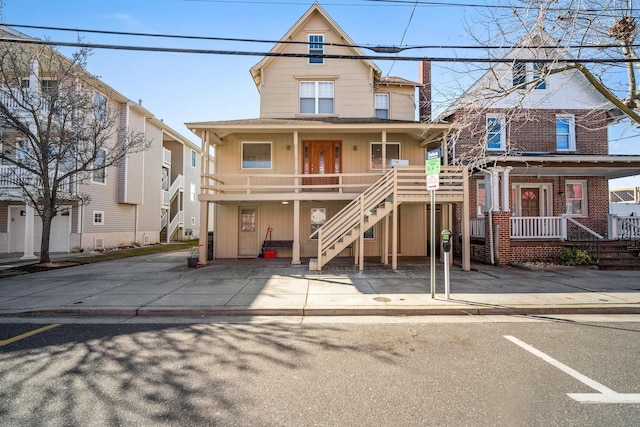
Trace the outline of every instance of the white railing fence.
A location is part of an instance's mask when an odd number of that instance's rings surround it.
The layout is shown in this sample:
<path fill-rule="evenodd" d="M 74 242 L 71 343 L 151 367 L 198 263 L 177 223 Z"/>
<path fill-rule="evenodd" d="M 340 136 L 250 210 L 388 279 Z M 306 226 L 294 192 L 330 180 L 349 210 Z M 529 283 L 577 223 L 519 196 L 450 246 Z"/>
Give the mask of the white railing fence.
<path fill-rule="evenodd" d="M 566 238 L 565 231 L 566 218 L 561 217 L 511 217 L 511 239 L 562 239 Z"/>
<path fill-rule="evenodd" d="M 636 216 L 619 216 L 615 214 L 609 214 L 609 236 L 611 239 L 630 240 L 640 239 L 640 217 Z"/>
<path fill-rule="evenodd" d="M 470 238 L 485 238 L 485 218 L 482 217 L 478 218 L 470 218 Z"/>

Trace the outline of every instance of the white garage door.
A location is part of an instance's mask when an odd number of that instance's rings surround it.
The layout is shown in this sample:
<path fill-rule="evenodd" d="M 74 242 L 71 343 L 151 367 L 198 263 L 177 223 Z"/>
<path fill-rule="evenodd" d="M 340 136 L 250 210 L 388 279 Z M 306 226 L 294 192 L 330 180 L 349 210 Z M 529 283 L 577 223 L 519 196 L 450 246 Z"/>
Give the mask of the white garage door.
<path fill-rule="evenodd" d="M 71 215 L 58 215 L 53 219 L 50 238 L 50 252 L 69 252 L 71 224 Z M 24 245 L 25 215 L 26 209 L 23 207 L 12 207 L 10 210 L 10 233 L 11 247 L 8 249 L 12 252 L 24 252 Z M 37 214 L 34 219 L 34 252 L 40 252 L 42 229 L 42 220 Z"/>

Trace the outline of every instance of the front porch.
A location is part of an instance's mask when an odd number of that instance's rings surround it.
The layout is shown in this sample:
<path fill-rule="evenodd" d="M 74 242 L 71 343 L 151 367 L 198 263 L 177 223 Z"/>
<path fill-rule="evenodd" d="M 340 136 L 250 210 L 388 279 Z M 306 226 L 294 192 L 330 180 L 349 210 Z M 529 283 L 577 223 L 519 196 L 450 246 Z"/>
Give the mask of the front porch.
<path fill-rule="evenodd" d="M 596 264 L 605 258 L 626 258 L 626 254 L 637 257 L 640 246 L 640 216 L 620 216 L 612 214 L 608 215 L 608 231 L 606 235 L 600 235 L 566 214 L 554 217 L 511 217 L 509 212 L 487 212 L 484 217 L 470 219 L 471 247 L 471 259 L 503 265 L 525 261 L 544 261 L 556 257 L 566 246 L 577 246 L 587 250 Z M 640 264 L 639 260 L 629 264 Z"/>

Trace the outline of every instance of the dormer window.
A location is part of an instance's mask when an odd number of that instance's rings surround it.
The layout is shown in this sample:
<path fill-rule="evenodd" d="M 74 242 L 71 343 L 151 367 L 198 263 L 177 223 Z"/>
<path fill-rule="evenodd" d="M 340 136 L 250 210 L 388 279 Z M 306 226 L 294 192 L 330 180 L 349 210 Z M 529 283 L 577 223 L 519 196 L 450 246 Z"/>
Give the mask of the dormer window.
<path fill-rule="evenodd" d="M 334 110 L 334 82 L 330 81 L 302 81 L 299 88 L 300 98 L 300 114 L 333 114 Z"/>
<path fill-rule="evenodd" d="M 309 48 L 309 55 L 324 55 L 324 36 L 320 34 L 312 34 L 308 36 Z M 323 64 L 325 59 L 321 57 L 309 57 L 309 64 Z"/>
<path fill-rule="evenodd" d="M 526 63 L 519 61 L 515 61 L 513 65 L 513 79 L 512 77 L 514 87 L 523 86 L 526 82 Z"/>
<path fill-rule="evenodd" d="M 520 89 L 525 89 L 529 87 L 528 82 L 532 83 L 534 86 L 533 88 L 537 90 L 543 90 L 547 88 L 547 83 L 544 77 L 547 67 L 545 63 L 540 62 L 536 62 L 529 65 L 525 62 L 521 61 L 514 61 L 512 68 L 512 81 L 513 87 Z"/>

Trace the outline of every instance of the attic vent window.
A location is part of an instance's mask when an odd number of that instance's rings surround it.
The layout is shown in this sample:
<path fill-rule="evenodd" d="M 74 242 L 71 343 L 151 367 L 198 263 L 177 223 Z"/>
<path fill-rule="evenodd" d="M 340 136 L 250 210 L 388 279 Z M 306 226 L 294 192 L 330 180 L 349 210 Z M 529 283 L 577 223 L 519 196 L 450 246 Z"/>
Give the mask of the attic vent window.
<path fill-rule="evenodd" d="M 309 45 L 309 55 L 324 55 L 324 36 L 317 34 L 310 34 L 308 39 Z M 320 57 L 309 57 L 309 64 L 324 64 L 324 58 Z"/>

